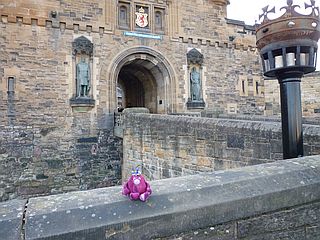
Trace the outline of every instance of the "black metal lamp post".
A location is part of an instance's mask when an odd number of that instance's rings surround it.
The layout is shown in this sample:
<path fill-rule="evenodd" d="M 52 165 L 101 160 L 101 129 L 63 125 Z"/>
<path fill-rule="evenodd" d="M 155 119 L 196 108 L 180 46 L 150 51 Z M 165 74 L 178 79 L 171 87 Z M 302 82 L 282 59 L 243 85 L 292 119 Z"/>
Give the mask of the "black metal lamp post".
<path fill-rule="evenodd" d="M 262 23 L 258 27 L 256 31 L 257 43 L 257 48 L 259 49 L 262 61 L 264 75 L 268 77 L 276 77 L 280 83 L 281 106 L 282 126 L 283 158 L 286 159 L 303 156 L 303 140 L 302 121 L 301 98 L 300 82 L 303 75 L 315 71 L 316 67 L 317 53 L 317 43 L 320 36 L 319 7 L 315 7 L 315 0 L 310 0 L 311 4 L 305 4 L 305 8 L 312 11 L 310 15 L 303 15 L 294 10 L 299 5 L 293 5 L 293 0 L 287 0 L 287 6 L 280 8 L 287 10 L 281 17 L 272 20 L 268 19 L 267 14 L 275 12 L 275 8 L 268 10 L 269 5 L 263 9 L 263 14 L 259 16 L 263 18 Z"/>

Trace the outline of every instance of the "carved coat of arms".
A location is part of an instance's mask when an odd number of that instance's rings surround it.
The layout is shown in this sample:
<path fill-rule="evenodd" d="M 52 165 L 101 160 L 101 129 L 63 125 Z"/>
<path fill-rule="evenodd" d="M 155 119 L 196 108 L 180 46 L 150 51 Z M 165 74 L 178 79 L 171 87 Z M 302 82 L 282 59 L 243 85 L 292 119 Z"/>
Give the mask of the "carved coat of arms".
<path fill-rule="evenodd" d="M 138 12 L 134 13 L 136 14 L 136 21 L 135 21 L 138 26 L 142 28 L 146 27 L 147 25 L 148 27 L 148 14 L 144 12 L 146 11 L 141 7 Z"/>

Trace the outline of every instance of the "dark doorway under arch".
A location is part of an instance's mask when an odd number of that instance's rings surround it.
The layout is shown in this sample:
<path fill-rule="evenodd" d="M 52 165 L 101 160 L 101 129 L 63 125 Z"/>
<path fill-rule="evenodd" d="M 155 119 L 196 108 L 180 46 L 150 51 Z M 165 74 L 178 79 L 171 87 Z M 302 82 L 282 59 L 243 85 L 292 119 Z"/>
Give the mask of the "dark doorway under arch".
<path fill-rule="evenodd" d="M 140 106 L 148 108 L 151 113 L 157 113 L 161 114 L 168 113 L 175 113 L 177 110 L 176 75 L 169 61 L 158 51 L 146 46 L 139 46 L 126 49 L 121 52 L 113 59 L 111 64 L 108 69 L 108 75 L 105 75 L 105 68 L 102 68 L 101 79 L 105 79 L 108 84 L 107 101 L 109 111 L 115 111 L 119 106 L 128 107 Z"/>
<path fill-rule="evenodd" d="M 117 102 L 121 102 L 122 107 L 126 108 L 131 107 L 144 107 L 149 108 L 150 112 L 157 113 L 157 86 L 154 74 L 148 68 L 148 61 L 139 59 L 140 60 L 134 60 L 124 65 L 120 70 L 118 77 L 118 86 L 121 90 L 122 94 L 122 99 Z"/>

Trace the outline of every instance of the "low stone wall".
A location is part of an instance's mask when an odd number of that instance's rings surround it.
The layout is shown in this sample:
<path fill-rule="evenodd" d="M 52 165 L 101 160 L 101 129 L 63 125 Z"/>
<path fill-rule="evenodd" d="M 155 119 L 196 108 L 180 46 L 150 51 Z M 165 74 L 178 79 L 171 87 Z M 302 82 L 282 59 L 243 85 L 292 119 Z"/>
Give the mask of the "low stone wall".
<path fill-rule="evenodd" d="M 269 239 L 313 240 L 320 239 L 320 156 L 312 156 L 247 167 L 243 168 L 155 181 L 150 182 L 153 192 L 147 203 L 133 202 L 122 196 L 120 187 L 103 188 L 87 191 L 68 193 L 60 195 L 34 198 L 29 199 L 28 203 L 21 201 L 11 201 L 0 203 L 0 235 L 2 239 L 9 240 L 13 239 L 40 240 L 84 239 L 88 240 L 117 239 L 206 239 L 211 240 L 234 239 Z"/>
<path fill-rule="evenodd" d="M 0 202 L 10 199 L 43 195 L 54 194 L 78 190 L 83 190 L 116 185 L 120 184 L 121 178 L 122 140 L 113 136 L 112 130 L 100 130 L 97 135 L 82 135 L 69 140 L 68 142 L 62 142 L 60 138 L 55 135 L 57 130 L 61 133 L 65 128 L 58 129 L 56 128 L 38 128 L 31 126 L 18 126 L 10 127 L 0 126 Z"/>
<path fill-rule="evenodd" d="M 123 122 L 124 126 L 123 139 L 123 156 L 124 160 L 123 173 L 123 178 L 126 178 L 130 173 L 133 166 L 141 165 L 143 172 L 149 179 L 160 179 L 188 175 L 203 172 L 208 172 L 271 162 L 282 159 L 282 146 L 281 123 L 269 121 L 254 121 L 230 119 L 198 118 L 183 116 L 157 115 L 142 114 L 125 114 Z M 312 125 L 304 125 L 304 147 L 306 156 L 320 154 L 320 126 Z"/>

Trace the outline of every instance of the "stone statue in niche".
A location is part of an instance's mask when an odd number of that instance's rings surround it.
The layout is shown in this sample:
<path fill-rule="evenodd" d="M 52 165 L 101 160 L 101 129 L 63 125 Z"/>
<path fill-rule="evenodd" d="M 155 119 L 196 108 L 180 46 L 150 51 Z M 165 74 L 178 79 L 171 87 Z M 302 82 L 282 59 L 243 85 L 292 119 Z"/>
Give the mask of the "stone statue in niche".
<path fill-rule="evenodd" d="M 90 88 L 90 68 L 88 63 L 86 62 L 84 57 L 82 57 L 80 61 L 76 66 L 76 70 L 77 88 L 77 96 L 80 97 L 88 97 L 89 92 Z"/>
<path fill-rule="evenodd" d="M 190 73 L 191 91 L 191 100 L 194 101 L 199 101 L 201 97 L 200 94 L 200 88 L 201 90 L 200 81 L 200 73 L 195 69 L 197 68 L 193 67 L 191 73 Z"/>
<path fill-rule="evenodd" d="M 204 60 L 204 56 L 200 52 L 200 51 L 194 48 L 187 52 L 187 60 L 189 77 L 190 93 L 188 100 L 186 104 L 187 105 L 187 109 L 204 109 L 205 107 L 205 103 L 203 99 L 202 92 L 202 68 Z"/>

